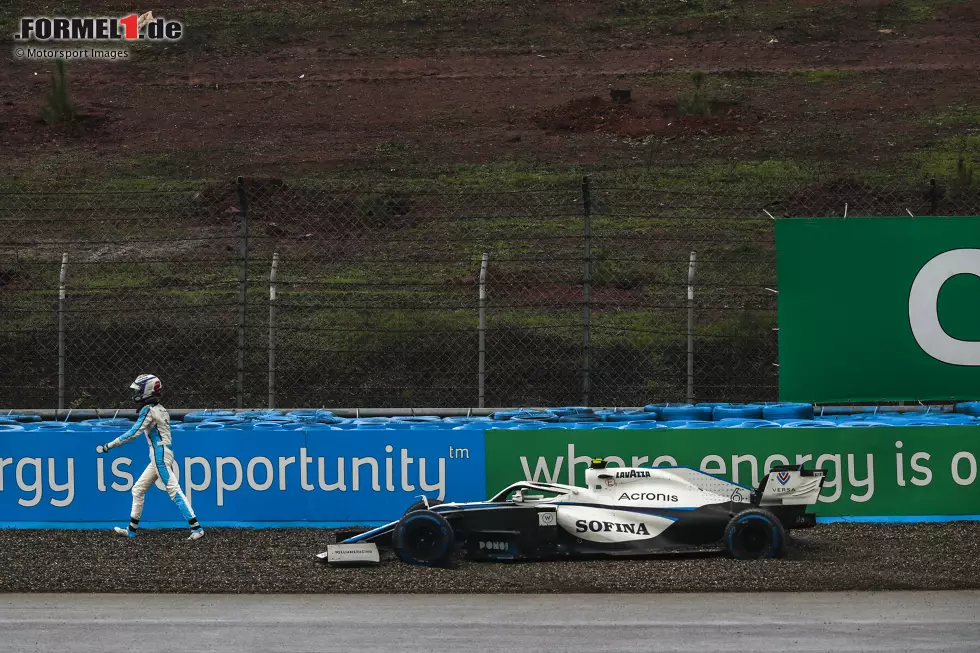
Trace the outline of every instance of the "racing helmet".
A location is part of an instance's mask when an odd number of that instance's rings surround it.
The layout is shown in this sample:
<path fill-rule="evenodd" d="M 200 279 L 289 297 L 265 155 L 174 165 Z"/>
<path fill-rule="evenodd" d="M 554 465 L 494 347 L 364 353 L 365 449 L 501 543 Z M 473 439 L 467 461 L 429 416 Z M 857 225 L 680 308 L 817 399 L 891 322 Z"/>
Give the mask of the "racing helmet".
<path fill-rule="evenodd" d="M 152 398 L 160 396 L 162 389 L 162 381 L 157 377 L 150 374 L 140 374 L 130 386 L 130 389 L 134 391 L 133 400 L 138 404 L 142 404 Z"/>

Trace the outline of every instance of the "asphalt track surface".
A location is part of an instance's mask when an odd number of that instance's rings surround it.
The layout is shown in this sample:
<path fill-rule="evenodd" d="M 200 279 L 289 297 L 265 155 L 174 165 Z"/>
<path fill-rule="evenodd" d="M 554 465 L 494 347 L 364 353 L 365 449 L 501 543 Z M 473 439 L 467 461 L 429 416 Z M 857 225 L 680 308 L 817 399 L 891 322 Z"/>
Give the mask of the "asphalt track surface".
<path fill-rule="evenodd" d="M 942 592 L 618 595 L 412 596 L 373 595 L 339 596 L 279 595 L 31 595 L 9 594 L 0 599 L 0 651 L 128 652 L 135 651 L 263 651 L 374 652 L 567 651 L 612 652 L 662 650 L 697 653 L 766 651 L 817 652 L 971 651 L 980 648 L 980 591 Z"/>

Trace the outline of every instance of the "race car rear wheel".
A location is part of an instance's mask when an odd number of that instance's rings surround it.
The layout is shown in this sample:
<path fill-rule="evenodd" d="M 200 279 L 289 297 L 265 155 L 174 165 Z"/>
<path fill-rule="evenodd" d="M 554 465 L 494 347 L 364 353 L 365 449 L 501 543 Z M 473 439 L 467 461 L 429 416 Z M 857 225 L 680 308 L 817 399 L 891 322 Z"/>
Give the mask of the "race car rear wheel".
<path fill-rule="evenodd" d="M 785 548 L 786 533 L 782 523 L 771 512 L 761 509 L 749 509 L 738 513 L 730 521 L 725 531 L 724 539 L 728 552 L 732 557 L 743 560 L 754 559 L 773 558 L 781 556 Z"/>
<path fill-rule="evenodd" d="M 404 513 L 404 516 L 412 512 L 423 510 L 427 509 L 425 502 L 420 500 L 409 507 Z M 429 507 L 434 507 L 443 504 L 444 502 L 440 500 L 436 499 L 431 499 L 427 502 Z"/>
<path fill-rule="evenodd" d="M 423 566 L 441 566 L 447 563 L 452 555 L 455 543 L 453 528 L 443 516 L 427 510 L 418 510 L 403 516 L 395 527 L 392 541 L 393 547 L 399 557 L 406 563 Z"/>

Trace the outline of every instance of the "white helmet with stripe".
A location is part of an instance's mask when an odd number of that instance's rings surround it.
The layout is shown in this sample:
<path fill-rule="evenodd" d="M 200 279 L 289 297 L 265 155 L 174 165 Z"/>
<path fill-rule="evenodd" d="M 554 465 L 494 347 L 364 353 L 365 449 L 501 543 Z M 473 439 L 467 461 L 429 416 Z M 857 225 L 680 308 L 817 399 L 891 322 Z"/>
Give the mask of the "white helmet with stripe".
<path fill-rule="evenodd" d="M 137 403 L 142 404 L 152 397 L 158 396 L 162 390 L 162 383 L 158 377 L 148 374 L 142 374 L 137 377 L 135 381 L 131 384 L 130 389 L 136 391 L 132 399 Z"/>

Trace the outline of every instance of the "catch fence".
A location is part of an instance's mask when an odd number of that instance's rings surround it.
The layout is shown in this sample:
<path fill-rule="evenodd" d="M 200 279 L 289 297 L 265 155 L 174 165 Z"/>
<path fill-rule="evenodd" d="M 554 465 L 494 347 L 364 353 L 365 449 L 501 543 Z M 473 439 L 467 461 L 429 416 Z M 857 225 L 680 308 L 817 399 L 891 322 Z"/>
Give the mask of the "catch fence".
<path fill-rule="evenodd" d="M 726 174 L 690 176 L 621 172 L 534 174 L 528 180 L 485 178 L 319 180 L 239 179 L 216 182 L 114 183 L 93 187 L 37 187 L 7 183 L 0 190 L 0 404 L 13 408 L 86 408 L 125 405 L 127 386 L 138 373 L 151 372 L 164 379 L 168 407 L 351 407 L 636 406 L 655 401 L 761 401 L 777 399 L 777 294 L 773 216 L 976 215 L 980 208 L 980 188 L 953 180 L 855 179 Z"/>

